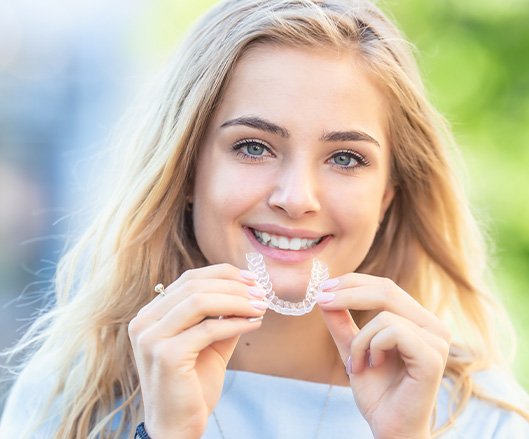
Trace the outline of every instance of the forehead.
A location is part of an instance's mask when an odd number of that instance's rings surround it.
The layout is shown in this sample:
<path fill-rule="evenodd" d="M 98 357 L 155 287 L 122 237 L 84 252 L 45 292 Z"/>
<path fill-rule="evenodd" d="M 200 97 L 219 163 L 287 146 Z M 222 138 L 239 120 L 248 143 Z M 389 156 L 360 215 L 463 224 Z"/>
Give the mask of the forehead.
<path fill-rule="evenodd" d="M 291 130 L 302 129 L 305 133 L 311 128 L 321 136 L 321 131 L 343 129 L 362 128 L 385 144 L 388 107 L 381 89 L 363 63 L 354 49 L 340 51 L 324 47 L 312 48 L 287 47 L 268 44 L 253 46 L 239 60 L 228 82 L 213 118 L 213 125 L 219 126 L 225 120 L 246 115 L 255 115 L 277 122 Z"/>

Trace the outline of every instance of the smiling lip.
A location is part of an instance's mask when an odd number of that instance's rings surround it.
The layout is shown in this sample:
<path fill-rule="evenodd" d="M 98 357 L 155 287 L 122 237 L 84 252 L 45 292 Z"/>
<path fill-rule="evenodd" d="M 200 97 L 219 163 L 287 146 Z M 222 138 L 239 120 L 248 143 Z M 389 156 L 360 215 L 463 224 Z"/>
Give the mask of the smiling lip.
<path fill-rule="evenodd" d="M 283 227 L 274 225 L 259 225 L 257 226 L 243 226 L 244 233 L 256 251 L 271 259 L 285 263 L 294 263 L 306 261 L 313 258 L 322 251 L 330 240 L 333 235 L 326 235 L 316 234 L 312 231 L 297 229 L 287 229 Z M 265 245 L 258 241 L 251 229 L 254 228 L 263 232 L 278 235 L 285 236 L 289 238 L 299 238 L 316 239 L 321 238 L 321 241 L 313 247 L 301 250 L 285 250 L 277 248 L 273 248 Z"/>
<path fill-rule="evenodd" d="M 313 231 L 304 229 L 293 229 L 273 224 L 259 224 L 257 225 L 247 225 L 246 227 L 251 229 L 255 229 L 262 232 L 266 232 L 270 234 L 278 235 L 283 236 L 290 238 L 304 238 L 313 240 L 315 239 L 319 239 L 327 235 L 323 233 L 317 233 Z"/>

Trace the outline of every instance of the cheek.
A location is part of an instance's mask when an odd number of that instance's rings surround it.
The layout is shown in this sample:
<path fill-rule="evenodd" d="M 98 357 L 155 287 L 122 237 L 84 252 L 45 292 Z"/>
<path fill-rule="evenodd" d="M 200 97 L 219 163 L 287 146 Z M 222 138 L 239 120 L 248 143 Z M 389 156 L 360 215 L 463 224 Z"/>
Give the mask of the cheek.
<path fill-rule="evenodd" d="M 209 169 L 205 169 L 199 174 L 195 186 L 194 200 L 196 209 L 201 213 L 211 216 L 218 215 L 219 220 L 227 218 L 231 218 L 235 215 L 239 215 L 265 197 L 266 188 L 256 178 L 255 173 L 242 172 L 236 168 L 228 166 L 219 166 Z"/>
<path fill-rule="evenodd" d="M 201 163 L 197 170 L 193 198 L 193 220 L 195 236 L 199 246 L 206 257 L 212 241 L 216 242 L 218 247 L 227 249 L 227 245 L 238 238 L 237 234 L 241 233 L 240 224 L 246 213 L 258 206 L 262 205 L 266 190 L 265 185 L 258 181 L 254 171 L 253 175 L 244 168 L 232 166 L 224 160 L 211 160 L 207 163 Z M 210 239 L 215 235 L 215 240 Z"/>
<path fill-rule="evenodd" d="M 358 233 L 358 228 L 364 228 L 374 224 L 374 229 L 378 225 L 379 215 L 384 191 L 381 184 L 374 182 L 374 184 L 357 182 L 348 186 L 341 186 L 340 190 L 327 191 L 326 202 L 329 213 L 333 216 L 335 221 L 339 224 L 344 232 L 351 232 Z"/>
<path fill-rule="evenodd" d="M 356 184 L 341 188 L 342 190 L 332 192 L 331 196 L 327 197 L 327 210 L 336 228 L 337 248 L 328 257 L 328 262 L 333 275 L 339 275 L 356 270 L 365 258 L 372 244 L 377 231 L 383 194 L 382 185 L 375 182 L 363 184 L 357 179 Z"/>

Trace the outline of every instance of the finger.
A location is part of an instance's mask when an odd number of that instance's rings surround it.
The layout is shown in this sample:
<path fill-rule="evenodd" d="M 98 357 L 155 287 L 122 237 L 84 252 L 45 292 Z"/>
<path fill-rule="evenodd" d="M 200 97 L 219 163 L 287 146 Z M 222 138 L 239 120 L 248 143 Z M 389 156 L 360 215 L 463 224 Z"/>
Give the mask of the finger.
<path fill-rule="evenodd" d="M 176 305 L 158 321 L 152 325 L 152 330 L 155 331 L 158 337 L 171 337 L 192 327 L 198 324 L 208 317 L 225 316 L 233 316 L 246 318 L 259 317 L 263 315 L 268 308 L 268 304 L 261 300 L 250 300 L 239 296 L 222 294 L 208 294 L 204 293 L 191 295 Z"/>
<path fill-rule="evenodd" d="M 393 349 L 397 350 L 406 367 L 408 375 L 418 381 L 429 381 L 439 378 L 444 370 L 445 362 L 438 353 L 415 332 L 406 331 L 402 328 L 389 326 L 383 329 L 374 336 L 370 343 L 371 361 L 372 367 L 377 367 L 381 364 L 378 359 L 378 353 L 385 352 Z"/>
<path fill-rule="evenodd" d="M 352 360 L 352 372 L 360 372 L 367 365 L 373 365 L 373 356 L 377 356 L 377 352 L 370 352 L 371 340 L 381 331 L 390 328 L 394 331 L 396 327 L 406 326 L 412 324 L 400 316 L 386 311 L 383 311 L 376 316 L 363 327 L 352 342 L 350 347 Z M 382 360 L 380 355 L 380 360 Z"/>
<path fill-rule="evenodd" d="M 191 279 L 182 284 L 178 287 L 172 288 L 170 293 L 163 297 L 160 296 L 153 301 L 151 306 L 142 308 L 139 314 L 144 318 L 150 320 L 159 320 L 176 305 L 194 294 L 202 294 L 211 293 L 238 296 L 248 298 L 254 298 L 258 299 L 264 297 L 266 293 L 262 287 L 255 285 L 250 285 L 237 281 L 229 279 Z"/>
<path fill-rule="evenodd" d="M 419 327 L 414 323 L 398 315 L 388 312 L 382 312 L 364 326 L 351 343 L 352 371 L 356 373 L 361 372 L 367 364 L 377 367 L 384 362 L 385 352 L 395 348 L 408 368 L 415 368 L 424 363 L 425 359 L 444 356 L 448 352 L 448 348 L 442 349 L 441 345 L 447 343 L 438 337 Z"/>
<path fill-rule="evenodd" d="M 445 324 L 434 314 L 425 308 L 405 291 L 389 279 L 357 273 L 349 273 L 338 278 L 331 289 L 324 289 L 317 299 L 322 308 L 328 310 L 344 309 L 365 310 L 383 310 L 398 314 L 435 333 L 446 340 L 450 341 L 450 333 Z"/>
<path fill-rule="evenodd" d="M 224 366 L 228 367 L 227 366 L 234 350 L 239 340 L 241 333 L 237 333 L 237 336 L 232 336 L 218 340 L 213 341 L 210 345 L 214 343 L 215 347 L 215 351 L 221 356 L 224 362 Z M 201 366 L 207 368 L 208 366 L 207 362 Z M 204 350 L 202 350 L 200 354 L 204 355 Z M 199 366 L 197 363 L 197 371 L 199 371 Z M 255 325 L 256 328 L 260 326 L 260 325 Z M 258 321 L 262 323 L 262 320 Z"/>
<path fill-rule="evenodd" d="M 347 362 L 350 352 L 351 341 L 359 331 L 359 329 L 348 310 L 327 311 L 320 308 L 320 312 L 338 349 L 341 358 L 344 364 Z"/>
<path fill-rule="evenodd" d="M 166 289 L 175 288 L 188 281 L 196 279 L 217 279 L 234 280 L 245 283 L 249 285 L 252 285 L 256 283 L 257 276 L 253 273 L 246 270 L 240 269 L 228 263 L 221 264 L 216 264 L 194 269 L 187 270 L 174 282 Z"/>
<path fill-rule="evenodd" d="M 225 263 L 221 264 L 216 264 L 194 269 L 187 270 L 178 277 L 175 281 L 165 288 L 166 297 L 167 296 L 177 291 L 179 287 L 189 281 L 204 279 L 217 279 L 232 280 L 244 283 L 250 286 L 257 285 L 257 275 L 247 270 L 240 269 L 230 264 Z M 160 300 L 160 295 L 157 295 L 154 299 L 142 308 L 141 312 L 147 311 Z"/>
<path fill-rule="evenodd" d="M 250 321 L 244 318 L 236 317 L 228 319 L 221 320 L 211 319 L 205 320 L 175 337 L 167 339 L 164 343 L 164 349 L 169 348 L 174 354 L 173 359 L 186 357 L 191 353 L 198 354 L 213 343 L 226 341 L 233 337 L 236 337 L 255 330 L 261 326 L 262 320 Z M 226 365 L 235 347 L 235 343 L 222 344 L 225 348 L 227 345 L 230 349 L 222 353 Z"/>

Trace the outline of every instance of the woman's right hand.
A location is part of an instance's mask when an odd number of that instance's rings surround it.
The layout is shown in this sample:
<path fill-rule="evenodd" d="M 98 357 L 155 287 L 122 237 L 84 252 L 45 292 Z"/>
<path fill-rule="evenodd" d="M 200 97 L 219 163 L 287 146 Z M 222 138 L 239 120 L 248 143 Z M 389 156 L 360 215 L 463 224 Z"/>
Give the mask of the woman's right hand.
<path fill-rule="evenodd" d="M 187 271 L 166 289 L 166 296 L 158 296 L 140 310 L 129 324 L 129 334 L 139 375 L 145 414 L 145 426 L 150 436 L 154 439 L 169 437 L 189 438 L 200 437 L 206 428 L 208 417 L 220 399 L 226 368 L 240 335 L 260 328 L 261 320 L 251 319 L 263 316 L 267 308 L 266 303 L 262 299 L 265 293 L 255 282 L 251 274 L 228 264 L 220 264 Z M 219 320 L 218 316 L 226 317 Z"/>

